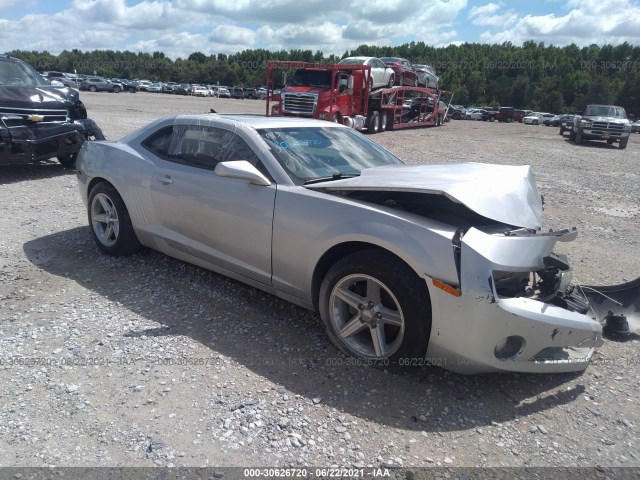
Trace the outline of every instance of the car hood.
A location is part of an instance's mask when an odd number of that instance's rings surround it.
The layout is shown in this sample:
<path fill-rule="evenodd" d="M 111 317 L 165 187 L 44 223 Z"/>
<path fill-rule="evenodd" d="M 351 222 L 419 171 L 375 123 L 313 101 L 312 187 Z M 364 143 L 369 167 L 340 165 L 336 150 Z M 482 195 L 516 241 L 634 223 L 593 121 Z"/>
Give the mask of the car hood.
<path fill-rule="evenodd" d="M 77 102 L 79 98 L 79 94 L 76 90 L 65 87 L 39 86 L 22 86 L 0 85 L 0 104 L 4 106 L 33 108 L 35 104 L 40 104 L 44 108 L 62 108 L 66 109 L 69 105 Z"/>
<path fill-rule="evenodd" d="M 600 122 L 619 123 L 628 124 L 631 122 L 627 119 L 619 118 L 615 117 L 601 116 L 584 116 L 583 119 L 586 119 L 593 122 Z"/>
<path fill-rule="evenodd" d="M 513 166 L 476 163 L 461 163 L 441 165 L 396 165 L 377 167 L 362 170 L 361 176 L 307 185 L 305 187 L 316 190 L 337 190 L 348 191 L 365 190 L 388 191 L 402 191 L 444 195 L 454 201 L 487 218 L 506 224 L 525 228 L 540 229 L 542 225 L 542 201 L 530 166 Z"/>

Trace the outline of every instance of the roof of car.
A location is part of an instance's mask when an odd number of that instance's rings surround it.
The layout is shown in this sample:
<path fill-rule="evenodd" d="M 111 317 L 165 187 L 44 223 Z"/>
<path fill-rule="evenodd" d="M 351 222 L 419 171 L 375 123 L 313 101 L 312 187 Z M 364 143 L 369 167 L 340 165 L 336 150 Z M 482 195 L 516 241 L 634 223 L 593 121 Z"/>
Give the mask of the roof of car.
<path fill-rule="evenodd" d="M 176 116 L 176 123 L 192 123 L 205 124 L 210 123 L 214 125 L 216 120 L 221 119 L 230 121 L 256 129 L 283 127 L 334 127 L 340 125 L 334 123 L 321 120 L 291 117 L 253 115 L 243 114 L 200 114 L 196 115 L 182 115 Z"/>

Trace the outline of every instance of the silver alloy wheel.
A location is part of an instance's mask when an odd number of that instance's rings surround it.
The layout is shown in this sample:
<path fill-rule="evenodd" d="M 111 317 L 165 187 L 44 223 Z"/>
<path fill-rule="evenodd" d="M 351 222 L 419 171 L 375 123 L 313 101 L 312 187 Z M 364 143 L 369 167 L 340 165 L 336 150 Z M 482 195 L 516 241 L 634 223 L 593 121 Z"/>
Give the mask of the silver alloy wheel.
<path fill-rule="evenodd" d="M 93 199 L 91 206 L 91 219 L 92 227 L 97 238 L 105 247 L 111 247 L 117 242 L 119 235 L 119 222 L 117 210 L 112 200 L 105 193 L 97 193 Z"/>
<path fill-rule="evenodd" d="M 359 356 L 370 358 L 386 358 L 394 354 L 400 347 L 404 338 L 405 324 L 400 304 L 388 287 L 378 279 L 364 274 L 354 274 L 343 277 L 333 288 L 329 301 L 329 311 L 331 322 L 335 332 L 347 349 Z"/>

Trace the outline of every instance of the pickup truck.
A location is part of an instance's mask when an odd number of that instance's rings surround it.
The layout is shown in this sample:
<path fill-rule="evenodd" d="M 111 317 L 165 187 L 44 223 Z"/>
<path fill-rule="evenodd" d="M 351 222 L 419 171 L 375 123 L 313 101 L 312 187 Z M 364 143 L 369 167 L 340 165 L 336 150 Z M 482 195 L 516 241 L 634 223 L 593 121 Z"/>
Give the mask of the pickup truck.
<path fill-rule="evenodd" d="M 87 118 L 87 111 L 76 89 L 70 88 L 54 80 L 50 83 L 37 73 L 30 64 L 4 53 L 0 58 L 0 164 L 7 164 L 36 162 L 56 157 L 63 167 L 71 169 L 75 167 L 76 156 L 84 141 L 90 139 L 102 140 L 105 138 L 100 128 L 91 120 Z"/>
<path fill-rule="evenodd" d="M 585 109 L 582 114 L 575 117 L 569 135 L 570 140 L 580 144 L 585 140 L 604 140 L 609 144 L 618 143 L 620 149 L 626 149 L 631 131 L 631 124 L 623 107 L 610 105 L 588 105 Z"/>

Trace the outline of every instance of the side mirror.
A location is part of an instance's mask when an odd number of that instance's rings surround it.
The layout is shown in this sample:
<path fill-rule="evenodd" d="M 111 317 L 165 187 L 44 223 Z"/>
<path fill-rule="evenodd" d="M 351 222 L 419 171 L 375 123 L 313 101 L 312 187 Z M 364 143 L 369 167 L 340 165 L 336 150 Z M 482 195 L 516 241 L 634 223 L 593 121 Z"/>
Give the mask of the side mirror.
<path fill-rule="evenodd" d="M 245 160 L 240 160 L 238 161 L 231 161 L 221 162 L 217 164 L 214 170 L 214 174 L 218 176 L 244 180 L 251 184 L 266 186 L 272 185 L 270 181 L 249 162 Z"/>

